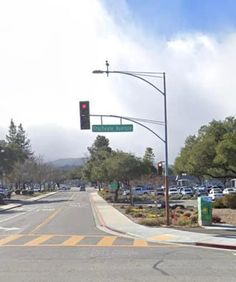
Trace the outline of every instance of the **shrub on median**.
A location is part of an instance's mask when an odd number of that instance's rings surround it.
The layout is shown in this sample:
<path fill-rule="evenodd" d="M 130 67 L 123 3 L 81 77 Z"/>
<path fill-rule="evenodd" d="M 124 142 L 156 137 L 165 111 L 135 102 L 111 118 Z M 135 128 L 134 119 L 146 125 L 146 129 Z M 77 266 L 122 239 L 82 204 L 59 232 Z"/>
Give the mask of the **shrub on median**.
<path fill-rule="evenodd" d="M 220 223 L 221 221 L 221 220 L 220 216 L 219 216 L 215 214 L 215 215 L 212 216 L 212 222 L 215 223 Z"/>
<path fill-rule="evenodd" d="M 213 201 L 213 208 L 226 208 L 226 207 L 223 202 L 223 198 L 218 198 L 220 199 L 216 199 L 214 203 Z"/>
<path fill-rule="evenodd" d="M 222 200 L 222 201 L 225 206 L 225 207 L 233 209 L 236 209 L 236 195 L 234 194 L 228 194 L 230 195 L 225 195 Z"/>
<path fill-rule="evenodd" d="M 159 226 L 164 224 L 164 218 L 144 218 L 139 220 L 139 224 L 145 225 L 148 226 Z"/>

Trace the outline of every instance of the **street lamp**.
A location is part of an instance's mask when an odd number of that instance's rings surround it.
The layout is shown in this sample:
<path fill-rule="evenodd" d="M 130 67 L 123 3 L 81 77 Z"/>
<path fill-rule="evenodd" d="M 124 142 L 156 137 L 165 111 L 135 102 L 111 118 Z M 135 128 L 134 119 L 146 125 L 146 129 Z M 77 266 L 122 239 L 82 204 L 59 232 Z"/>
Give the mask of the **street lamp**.
<path fill-rule="evenodd" d="M 166 221 L 166 225 L 170 225 L 169 210 L 169 194 L 168 173 L 168 145 L 167 124 L 167 109 L 166 88 L 166 83 L 165 72 L 161 73 L 145 72 L 123 71 L 110 71 L 109 68 L 109 64 L 107 60 L 106 63 L 106 69 L 105 71 L 101 70 L 94 70 L 93 73 L 96 74 L 102 74 L 106 73 L 108 77 L 110 73 L 114 73 L 128 75 L 139 79 L 145 82 L 151 86 L 164 97 L 164 119 L 165 133 L 165 137 L 162 141 L 164 142 L 165 146 L 165 197 L 165 201 Z M 149 76 L 162 78 L 163 82 L 163 90 L 161 90 L 155 85 L 150 81 L 142 77 L 143 76 Z"/>
<path fill-rule="evenodd" d="M 4 180 L 5 174 L 3 170 L 3 165 L 2 168 L 1 175 L 2 173 L 1 185 L 4 186 Z M 3 150 L 2 148 L 0 151 L 0 154 L 4 154 L 5 152 L 4 148 Z"/>

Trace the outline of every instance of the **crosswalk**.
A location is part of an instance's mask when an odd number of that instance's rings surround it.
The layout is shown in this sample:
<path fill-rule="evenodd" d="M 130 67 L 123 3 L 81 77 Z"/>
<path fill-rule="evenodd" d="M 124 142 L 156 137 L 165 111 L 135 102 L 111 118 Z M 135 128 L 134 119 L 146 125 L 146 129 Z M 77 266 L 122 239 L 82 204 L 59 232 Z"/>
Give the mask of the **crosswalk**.
<path fill-rule="evenodd" d="M 132 239 L 116 236 L 87 235 L 68 235 L 46 234 L 14 234 L 10 235 L 0 235 L 0 248 L 3 247 L 57 247 L 131 247 L 135 248 L 151 247 L 166 247 L 166 244 L 160 244 L 148 242 L 142 239 Z"/>

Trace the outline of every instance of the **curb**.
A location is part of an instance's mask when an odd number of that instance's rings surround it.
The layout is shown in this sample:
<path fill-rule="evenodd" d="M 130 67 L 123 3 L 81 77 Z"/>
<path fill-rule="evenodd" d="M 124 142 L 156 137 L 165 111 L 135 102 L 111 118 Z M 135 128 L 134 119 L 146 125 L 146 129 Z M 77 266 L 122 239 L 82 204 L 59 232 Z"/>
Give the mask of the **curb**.
<path fill-rule="evenodd" d="M 42 195 L 30 198 L 31 199 L 27 199 L 24 201 L 31 202 L 36 201 L 50 196 L 56 194 L 58 191 L 54 192 L 51 192 L 44 195 Z"/>
<path fill-rule="evenodd" d="M 48 197 L 57 193 L 57 191 L 55 192 L 47 193 L 47 194 L 35 197 L 35 199 L 33 198 L 27 199 L 24 201 L 28 202 L 32 202 L 40 200 L 40 199 Z M 13 206 L 4 208 L 4 207 L 1 208 L 0 206 L 0 213 L 5 211 L 13 209 L 19 207 L 23 206 L 23 204 L 16 204 Z"/>
<path fill-rule="evenodd" d="M 94 203 L 93 199 L 91 198 L 90 200 L 92 204 L 94 210 L 97 216 L 98 221 L 100 226 L 103 227 L 104 227 L 114 232 L 115 232 L 119 233 L 124 234 L 126 235 L 127 233 L 121 231 L 110 227 L 106 225 L 106 224 L 101 214 Z"/>
<path fill-rule="evenodd" d="M 236 246 L 228 245 L 221 244 L 209 243 L 204 243 L 199 242 L 195 243 L 196 246 L 207 247 L 221 249 L 234 250 L 236 250 Z"/>
<path fill-rule="evenodd" d="M 23 204 L 17 204 L 15 205 L 10 207 L 4 208 L 0 208 L 0 212 L 2 212 L 13 209 L 19 207 L 23 206 L 21 205 Z"/>

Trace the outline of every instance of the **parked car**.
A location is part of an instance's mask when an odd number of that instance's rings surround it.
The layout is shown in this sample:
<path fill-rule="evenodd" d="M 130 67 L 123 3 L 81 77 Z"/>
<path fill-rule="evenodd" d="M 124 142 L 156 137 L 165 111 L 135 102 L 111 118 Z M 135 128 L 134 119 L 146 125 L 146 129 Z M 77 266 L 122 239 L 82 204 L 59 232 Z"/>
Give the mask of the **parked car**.
<path fill-rule="evenodd" d="M 185 195 L 187 195 L 192 197 L 193 195 L 193 190 L 191 188 L 187 187 L 183 187 L 179 189 L 180 194 Z"/>
<path fill-rule="evenodd" d="M 83 183 L 80 187 L 80 191 L 86 191 L 85 183 L 84 185 Z"/>
<path fill-rule="evenodd" d="M 194 194 L 197 196 L 208 196 L 208 192 L 206 187 L 204 186 L 197 186 L 193 187 L 194 189 Z"/>
<path fill-rule="evenodd" d="M 236 194 L 236 190 L 233 188 L 225 188 L 223 191 L 224 196 L 225 195 L 230 194 Z"/>
<path fill-rule="evenodd" d="M 11 194 L 12 192 L 6 187 L 0 186 L 0 195 L 1 199 L 10 199 L 11 198 Z"/>
<path fill-rule="evenodd" d="M 59 189 L 59 190 L 66 191 L 64 190 L 69 190 L 72 188 L 69 186 L 64 184 L 60 184 Z"/>
<path fill-rule="evenodd" d="M 224 196 L 220 188 L 215 188 L 211 189 L 208 195 L 208 196 L 212 198 L 212 200 L 218 199 L 223 197 Z"/>
<path fill-rule="evenodd" d="M 33 187 L 33 191 L 36 192 L 40 192 L 41 191 L 40 187 Z"/>
<path fill-rule="evenodd" d="M 138 186 L 130 188 L 132 189 L 132 194 L 135 196 L 150 195 L 152 191 L 153 191 L 155 190 L 150 189 L 150 187 L 138 185 Z M 130 190 L 124 190 L 123 195 L 127 196 L 128 195 L 130 194 Z"/>
<path fill-rule="evenodd" d="M 157 187 L 159 188 L 156 188 L 153 194 L 156 195 L 162 195 L 160 196 L 164 195 L 164 188 Z"/>
<path fill-rule="evenodd" d="M 179 190 L 178 192 L 177 188 L 169 188 L 169 195 L 179 195 Z"/>

